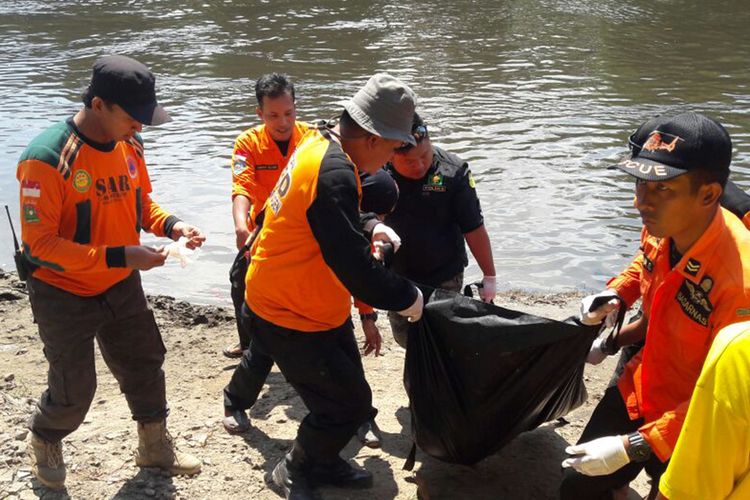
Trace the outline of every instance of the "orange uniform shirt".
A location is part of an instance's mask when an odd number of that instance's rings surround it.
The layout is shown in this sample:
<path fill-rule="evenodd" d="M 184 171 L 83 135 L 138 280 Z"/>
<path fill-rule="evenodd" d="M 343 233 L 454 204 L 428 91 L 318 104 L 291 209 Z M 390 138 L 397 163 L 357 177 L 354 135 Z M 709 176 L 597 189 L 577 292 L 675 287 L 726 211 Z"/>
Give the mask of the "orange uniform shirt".
<path fill-rule="evenodd" d="M 635 259 L 628 268 L 616 277 L 612 278 L 607 284 L 608 288 L 617 289 L 620 296 L 626 303 L 628 307 L 632 306 L 635 301 L 639 298 L 641 293 L 640 286 L 640 279 L 642 267 L 643 251 L 643 246 L 641 246 Z M 746 228 L 750 230 L 750 211 L 741 219 Z M 641 235 L 641 240 L 648 236 L 645 228 L 642 228 Z M 658 239 L 651 237 L 655 240 Z"/>
<path fill-rule="evenodd" d="M 34 139 L 21 156 L 17 168 L 17 178 L 20 183 L 21 232 L 24 258 L 33 270 L 34 277 L 51 285 L 81 296 L 96 296 L 130 275 L 131 269 L 125 268 L 124 245 L 139 245 L 141 228 L 163 237 L 165 227 L 179 220 L 165 212 L 150 198 L 151 186 L 144 158 L 142 141 L 139 135 L 130 140 L 103 145 L 90 142 L 78 132 L 71 119 L 53 126 Z"/>
<path fill-rule="evenodd" d="M 673 269 L 669 262 L 669 238 L 657 239 L 643 231 L 641 251 L 629 268 L 609 284 L 631 304 L 633 283 L 638 282 L 643 304 L 643 312 L 648 321 L 645 347 L 627 365 L 617 384 L 632 420 L 643 416 L 645 424 L 639 429 L 661 461 L 666 461 L 671 455 L 683 423 L 691 395 L 714 336 L 726 325 L 750 319 L 750 234 L 739 219 L 724 209 L 719 209 L 710 226 Z"/>
<path fill-rule="evenodd" d="M 326 331 L 340 326 L 349 318 L 351 307 L 351 295 L 326 263 L 308 222 L 306 212 L 317 196 L 316 186 L 321 163 L 332 143 L 316 130 L 300 144 L 268 202 L 262 229 L 252 247 L 252 256 L 246 277 L 246 301 L 251 310 L 265 319 L 280 326 L 305 332 Z M 361 197 L 361 188 L 357 174 L 358 192 Z"/>
<path fill-rule="evenodd" d="M 238 195 L 246 196 L 252 203 L 249 219 L 249 227 L 254 227 L 254 221 L 261 210 L 302 136 L 310 130 L 310 125 L 297 121 L 294 125 L 286 155 L 282 155 L 278 146 L 269 134 L 265 125 L 260 125 L 247 130 L 240 134 L 235 141 L 232 157 L 232 199 Z"/>

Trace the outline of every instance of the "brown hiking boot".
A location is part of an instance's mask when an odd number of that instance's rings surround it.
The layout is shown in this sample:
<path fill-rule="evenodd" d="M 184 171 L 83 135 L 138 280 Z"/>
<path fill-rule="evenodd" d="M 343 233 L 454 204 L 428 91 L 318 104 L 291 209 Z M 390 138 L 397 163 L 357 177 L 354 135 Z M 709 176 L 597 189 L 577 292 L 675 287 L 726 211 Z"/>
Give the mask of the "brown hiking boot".
<path fill-rule="evenodd" d="M 66 476 L 66 471 L 65 464 L 63 459 L 61 442 L 53 443 L 44 440 L 32 432 L 28 448 L 28 452 L 31 458 L 32 464 L 32 472 L 41 484 L 50 489 L 63 489 Z"/>
<path fill-rule="evenodd" d="M 175 475 L 183 474 L 192 475 L 199 473 L 201 469 L 201 461 L 192 455 L 178 451 L 174 445 L 173 440 L 166 427 L 166 422 L 163 420 L 159 422 L 147 423 L 138 423 L 139 446 L 135 453 L 136 464 L 140 467 L 156 467 L 166 470 Z"/>

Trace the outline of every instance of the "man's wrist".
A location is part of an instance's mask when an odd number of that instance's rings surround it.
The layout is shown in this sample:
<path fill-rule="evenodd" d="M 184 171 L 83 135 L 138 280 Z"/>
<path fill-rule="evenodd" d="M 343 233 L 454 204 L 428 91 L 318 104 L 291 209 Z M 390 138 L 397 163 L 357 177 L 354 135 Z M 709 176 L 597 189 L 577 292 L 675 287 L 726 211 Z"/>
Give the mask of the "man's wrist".
<path fill-rule="evenodd" d="M 650 446 L 646 441 L 641 433 L 636 431 L 630 434 L 622 436 L 625 449 L 629 459 L 633 462 L 643 462 L 649 459 L 652 454 L 652 450 Z"/>
<path fill-rule="evenodd" d="M 164 222 L 164 234 L 171 239 L 178 240 L 181 235 L 181 229 L 184 224 L 181 219 L 171 214 Z"/>
<path fill-rule="evenodd" d="M 378 314 L 377 311 L 374 311 L 370 313 L 360 313 L 360 319 L 362 322 L 367 321 L 372 321 L 376 322 L 378 318 Z"/>

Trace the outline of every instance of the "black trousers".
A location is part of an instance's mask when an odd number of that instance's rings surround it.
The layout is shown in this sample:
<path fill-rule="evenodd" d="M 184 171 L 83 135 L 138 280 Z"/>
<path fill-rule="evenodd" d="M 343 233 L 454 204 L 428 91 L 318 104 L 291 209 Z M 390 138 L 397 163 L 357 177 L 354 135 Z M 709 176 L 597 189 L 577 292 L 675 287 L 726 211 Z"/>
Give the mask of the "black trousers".
<path fill-rule="evenodd" d="M 241 315 L 242 307 L 245 301 L 245 278 L 249 264 L 248 260 L 246 256 L 247 249 L 243 247 L 236 256 L 229 272 L 229 278 L 231 287 L 230 292 L 234 308 L 237 329 L 240 345 L 244 351 L 250 346 L 250 338 L 246 330 L 242 328 L 241 321 Z"/>
<path fill-rule="evenodd" d="M 30 430 L 49 442 L 57 442 L 78 428 L 83 421 L 95 394 L 96 380 L 94 341 L 98 343 L 103 358 L 125 396 L 134 419 L 143 422 L 156 422 L 166 417 L 165 377 L 162 367 L 166 350 L 152 312 L 149 307 L 141 285 L 140 274 L 135 270 L 130 276 L 98 296 L 82 297 L 54 287 L 34 278 L 29 278 L 27 285 L 33 313 L 48 362 L 48 386 L 42 395 L 30 419 Z"/>
<path fill-rule="evenodd" d="M 241 361 L 234 371 L 230 381 L 224 389 L 224 406 L 231 410 L 245 410 L 250 408 L 255 404 L 274 363 L 273 359 L 257 349 L 254 342 L 250 342 L 248 349 L 244 351 Z M 245 332 L 249 339 L 252 332 Z"/>
<path fill-rule="evenodd" d="M 375 417 L 377 412 L 372 406 L 372 393 L 365 376 L 350 318 L 341 326 L 332 330 L 312 333 L 293 330 L 276 325 L 261 318 L 245 306 L 243 310 L 243 324 L 252 329 L 253 347 L 274 360 L 289 383 L 294 387 L 309 411 L 299 426 L 297 440 L 311 460 L 321 463 L 329 463 L 334 461 L 362 423 Z"/>
<path fill-rule="evenodd" d="M 561 500 L 611 500 L 612 492 L 626 485 L 636 478 L 644 468 L 656 484 L 667 467 L 667 463 L 663 463 L 653 454 L 647 461 L 638 463 L 632 462 L 612 474 L 604 476 L 587 476 L 579 473 L 571 468 L 564 470 L 560 493 Z M 636 431 L 643 423 L 643 419 L 630 420 L 626 407 L 617 387 L 608 388 L 593 413 L 580 438 L 577 443 L 587 442 L 597 438 L 607 436 L 629 434 Z"/>

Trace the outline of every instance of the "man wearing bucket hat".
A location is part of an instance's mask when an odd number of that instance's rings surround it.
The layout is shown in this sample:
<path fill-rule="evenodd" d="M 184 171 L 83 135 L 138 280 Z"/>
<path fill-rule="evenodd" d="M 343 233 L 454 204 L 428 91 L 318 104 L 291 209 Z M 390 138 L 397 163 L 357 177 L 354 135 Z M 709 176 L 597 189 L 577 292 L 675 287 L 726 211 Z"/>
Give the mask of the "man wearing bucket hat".
<path fill-rule="evenodd" d="M 642 324 L 646 332 L 646 345 L 626 366 L 616 385 L 608 388 L 591 417 L 577 444 L 566 449 L 570 457 L 562 462 L 565 469 L 561 490 L 561 499 L 596 499 L 627 495 L 627 485 L 645 468 L 656 486 L 672 454 L 683 423 L 693 389 L 714 336 L 724 326 L 747 319 L 750 315 L 750 234 L 739 219 L 719 205 L 719 201 L 728 178 L 731 159 L 731 140 L 725 129 L 714 120 L 698 113 L 683 113 L 678 115 L 662 117 L 648 124 L 647 139 L 616 167 L 636 178 L 635 207 L 640 213 L 644 226 L 639 254 L 625 271 L 608 285 L 612 290 L 604 299 L 605 305 L 583 307 L 581 321 L 590 324 L 600 323 L 615 306 L 605 300 L 615 298 L 628 307 L 640 296 L 643 304 Z M 615 348 L 623 347 L 615 338 Z"/>
<path fill-rule="evenodd" d="M 354 487 L 370 487 L 373 475 L 348 463 L 338 455 L 360 425 L 373 418 L 372 393 L 366 381 L 350 318 L 352 295 L 376 308 L 396 311 L 415 322 L 422 316 L 423 295 L 414 285 L 375 262 L 370 249 L 371 241 L 364 235 L 359 213 L 360 185 L 358 171 L 372 173 L 381 167 L 405 141 L 412 143 L 411 121 L 416 99 L 411 89 L 389 74 L 375 74 L 347 104 L 336 126 L 323 126 L 307 134 L 297 147 L 265 205 L 260 231 L 251 248 L 251 261 L 246 277 L 246 292 L 241 325 L 252 330 L 253 348 L 271 357 L 303 400 L 310 413 L 303 419 L 290 452 L 281 460 L 272 473 L 273 482 L 290 498 L 312 498 L 314 485 L 325 484 Z M 373 240 L 398 239 L 388 227 L 375 223 L 370 235 Z"/>
<path fill-rule="evenodd" d="M 76 115 L 47 129 L 30 143 L 17 163 L 22 218 L 23 261 L 28 273 L 29 298 L 48 362 L 48 385 L 30 419 L 30 451 L 34 474 L 43 485 L 53 488 L 63 488 L 66 474 L 60 440 L 80 427 L 88 410 L 96 389 L 94 339 L 123 392 L 137 426 L 139 441 L 135 463 L 142 467 L 158 467 L 176 474 L 195 474 L 201 470 L 200 460 L 176 450 L 166 428 L 167 409 L 163 366 L 165 347 L 142 288 L 139 271 L 163 265 L 166 251 L 140 245 L 140 229 L 175 239 L 186 236 L 190 249 L 201 245 L 205 238 L 200 231 L 161 209 L 150 197 L 151 189 L 140 132 L 143 124 L 158 125 L 171 120 L 165 110 L 156 103 L 154 75 L 142 64 L 125 56 L 108 56 L 95 61 L 90 85 L 83 95 L 84 106 Z"/>

